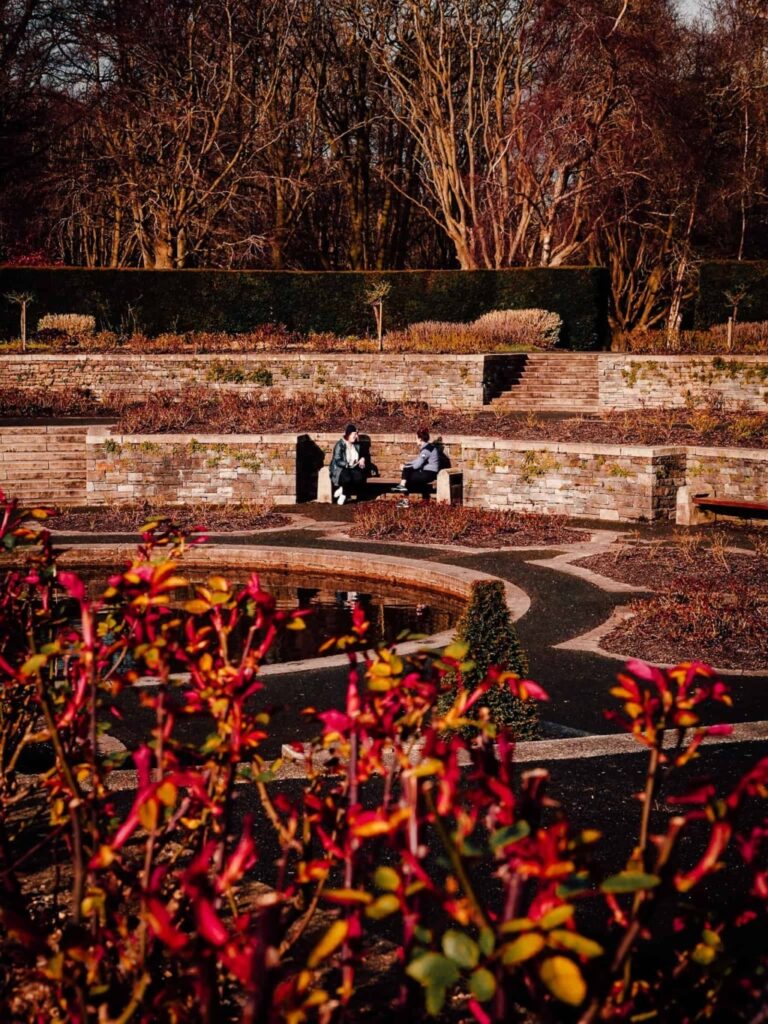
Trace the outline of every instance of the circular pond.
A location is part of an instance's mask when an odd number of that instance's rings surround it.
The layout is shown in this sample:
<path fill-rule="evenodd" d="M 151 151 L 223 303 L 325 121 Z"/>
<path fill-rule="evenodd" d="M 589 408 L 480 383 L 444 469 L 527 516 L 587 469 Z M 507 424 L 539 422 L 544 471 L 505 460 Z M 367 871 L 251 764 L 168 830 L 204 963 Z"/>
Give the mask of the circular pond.
<path fill-rule="evenodd" d="M 203 545 L 187 551 L 179 568 L 193 585 L 214 574 L 224 575 L 232 582 L 244 581 L 249 573 L 258 572 L 264 588 L 274 595 L 280 609 L 308 608 L 305 630 L 281 632 L 267 660 L 266 672 L 283 671 L 286 665 L 308 667 L 317 660 L 324 665 L 348 660 L 331 649 L 321 658 L 317 648 L 328 638 L 349 632 L 353 605 L 360 603 L 366 611 L 370 627 L 367 647 L 381 641 L 390 643 L 409 632 L 425 639 L 401 644 L 402 653 L 427 644 L 435 646 L 448 643 L 474 583 L 489 576 L 468 569 L 437 563 L 357 552 L 294 548 Z M 134 557 L 135 549 L 125 545 L 87 545 L 67 550 L 59 563 L 80 572 L 90 580 L 95 594 L 108 575 Z M 518 588 L 505 582 L 506 601 L 515 620 L 528 609 L 528 597 Z"/>

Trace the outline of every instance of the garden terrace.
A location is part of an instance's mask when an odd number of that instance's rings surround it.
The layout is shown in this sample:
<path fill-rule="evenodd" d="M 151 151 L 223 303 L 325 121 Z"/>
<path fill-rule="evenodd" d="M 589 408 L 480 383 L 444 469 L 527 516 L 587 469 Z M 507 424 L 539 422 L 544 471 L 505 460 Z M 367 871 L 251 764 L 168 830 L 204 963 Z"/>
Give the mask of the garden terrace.
<path fill-rule="evenodd" d="M 202 387 L 216 394 L 233 393 L 263 400 L 282 397 L 299 401 L 308 392 L 322 398 L 342 388 L 351 393 L 370 390 L 381 401 L 400 403 L 421 401 L 438 410 L 512 412 L 518 407 L 601 413 L 616 410 L 661 410 L 694 408 L 717 402 L 722 409 L 766 412 L 768 399 L 768 356 L 650 356 L 614 353 L 459 354 L 285 352 L 197 353 L 168 355 L 117 351 L 113 353 L 0 354 L 0 378 L 3 388 L 15 392 L 86 392 L 98 402 L 139 401 L 161 392 L 183 404 L 189 392 Z"/>
<path fill-rule="evenodd" d="M 423 401 L 390 402 L 372 391 L 337 388 L 314 394 L 303 389 L 290 396 L 277 391 L 216 389 L 201 387 L 175 391 L 161 390 L 142 400 L 127 392 L 107 394 L 102 402 L 82 390 L 0 389 L 0 418 L 32 424 L 45 417 L 76 421 L 90 418 L 116 421 L 116 432 L 128 434 L 181 433 L 196 431 L 208 433 L 280 432 L 336 431 L 351 418 L 369 433 L 393 433 L 428 426 L 433 434 L 482 436 L 521 440 L 597 444 L 683 445 L 762 448 L 768 446 L 768 410 L 722 409 L 718 403 L 668 410 L 636 409 L 585 416 L 540 416 L 534 409 L 524 414 L 507 409 L 457 411 L 437 409 Z"/>
<path fill-rule="evenodd" d="M 327 462 L 339 432 L 247 434 L 119 434 L 106 425 L 61 426 L 0 426 L 0 487 L 29 501 L 49 503 L 52 495 L 63 505 L 112 505 L 118 502 L 219 504 L 269 501 L 282 506 L 316 499 L 319 468 Z M 673 445 L 659 446 L 573 443 L 450 434 L 443 447 L 454 469 L 463 473 L 464 501 L 468 506 L 619 521 L 670 519 L 676 515 L 677 490 L 682 486 L 708 487 L 718 496 L 757 500 L 768 491 L 768 453 L 764 450 Z M 374 433 L 363 437 L 383 479 L 395 478 L 414 450 L 413 433 Z"/>

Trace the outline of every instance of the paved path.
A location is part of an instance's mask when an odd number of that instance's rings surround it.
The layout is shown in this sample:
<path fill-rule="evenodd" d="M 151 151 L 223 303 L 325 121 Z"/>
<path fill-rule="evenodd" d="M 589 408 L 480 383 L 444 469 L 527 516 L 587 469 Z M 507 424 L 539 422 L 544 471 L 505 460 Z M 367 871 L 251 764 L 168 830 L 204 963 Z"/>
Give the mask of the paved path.
<path fill-rule="evenodd" d="M 351 541 L 344 535 L 352 510 L 317 505 L 300 507 L 305 528 L 226 537 L 227 543 L 250 546 L 316 547 L 339 552 L 341 560 L 348 549 L 452 564 L 502 577 L 524 590 L 530 598 L 530 608 L 516 625 L 529 659 L 530 675 L 547 689 L 552 699 L 542 710 L 550 738 L 615 733 L 615 727 L 606 721 L 602 710 L 615 704 L 608 693 L 621 663 L 591 651 L 557 647 L 600 626 L 618 605 L 626 603 L 630 594 L 605 590 L 594 581 L 531 563 L 550 559 L 558 552 L 552 548 L 477 552 L 436 547 Z M 344 668 L 313 668 L 307 672 L 269 675 L 265 679 L 267 699 L 283 709 L 274 722 L 282 742 L 308 738 L 310 728 L 298 713 L 308 704 L 323 709 L 342 702 L 347 679 Z M 761 722 L 768 717 L 768 674 L 749 677 L 727 677 L 734 690 L 734 709 L 717 709 L 717 719 L 742 723 Z M 135 727 L 143 727 L 145 714 L 132 694 L 127 700 L 136 704 L 117 733 L 130 745 Z M 58 538 L 59 543 L 83 542 L 86 537 Z M 276 738 L 269 753 L 278 754 L 280 744 Z M 604 532 L 606 524 L 591 524 Z M 226 539 L 217 536 L 217 545 Z"/>

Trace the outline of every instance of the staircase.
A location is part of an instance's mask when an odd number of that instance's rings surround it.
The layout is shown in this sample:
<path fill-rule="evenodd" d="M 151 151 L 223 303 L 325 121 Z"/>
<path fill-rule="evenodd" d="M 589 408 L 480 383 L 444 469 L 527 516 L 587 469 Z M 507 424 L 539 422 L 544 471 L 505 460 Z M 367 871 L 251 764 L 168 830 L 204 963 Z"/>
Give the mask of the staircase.
<path fill-rule="evenodd" d="M 559 353 L 531 353 L 526 356 L 524 365 L 516 380 L 489 403 L 491 410 L 502 412 L 568 412 L 577 415 L 599 412 L 598 375 L 598 358 L 596 354 L 563 352 Z"/>

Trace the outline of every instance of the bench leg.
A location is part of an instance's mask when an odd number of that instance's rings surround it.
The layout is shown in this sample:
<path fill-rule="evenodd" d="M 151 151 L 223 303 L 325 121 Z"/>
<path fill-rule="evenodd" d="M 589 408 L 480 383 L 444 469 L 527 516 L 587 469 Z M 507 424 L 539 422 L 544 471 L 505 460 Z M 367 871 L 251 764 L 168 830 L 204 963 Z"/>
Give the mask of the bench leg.
<path fill-rule="evenodd" d="M 713 492 L 712 488 L 705 485 L 694 488 L 688 486 L 678 487 L 676 505 L 676 524 L 680 526 L 696 526 L 714 521 L 715 517 L 714 513 L 701 508 L 693 503 L 693 497 L 710 497 Z"/>
<path fill-rule="evenodd" d="M 463 474 L 460 472 L 452 472 L 445 469 L 438 472 L 436 483 L 436 499 L 437 503 L 448 504 L 463 504 Z"/>
<path fill-rule="evenodd" d="M 319 469 L 318 476 L 317 503 L 332 503 L 332 490 L 329 467 L 324 466 Z"/>

